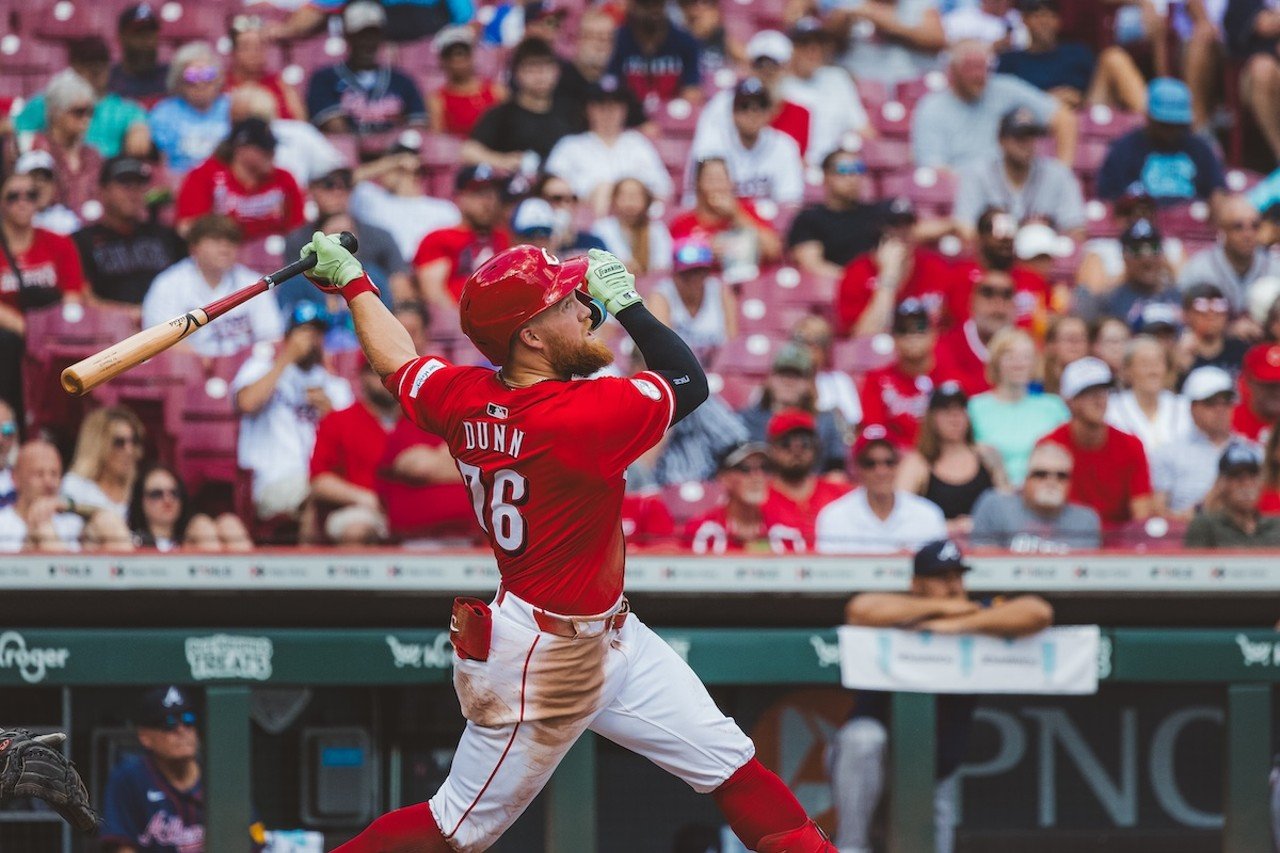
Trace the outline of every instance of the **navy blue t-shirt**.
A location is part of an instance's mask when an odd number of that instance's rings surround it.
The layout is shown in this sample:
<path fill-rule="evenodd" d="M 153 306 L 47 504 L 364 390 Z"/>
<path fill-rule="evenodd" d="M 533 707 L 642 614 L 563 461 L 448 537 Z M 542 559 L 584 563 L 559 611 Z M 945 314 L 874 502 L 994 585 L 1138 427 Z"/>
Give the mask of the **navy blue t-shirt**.
<path fill-rule="evenodd" d="M 1088 89 L 1094 73 L 1095 59 L 1093 52 L 1088 46 L 1078 43 L 1066 43 L 1044 52 L 1032 52 L 1025 50 L 1012 51 L 1000 55 L 997 72 L 1013 75 L 1045 91 L 1061 87 L 1069 87 L 1083 92 Z"/>
<path fill-rule="evenodd" d="M 1118 199 L 1135 183 L 1141 183 L 1148 195 L 1159 202 L 1182 202 L 1197 199 L 1208 199 L 1214 191 L 1226 187 L 1222 164 L 1208 144 L 1200 137 L 1187 133 L 1176 151 L 1156 151 L 1144 128 L 1139 128 L 1115 140 L 1109 149 L 1098 176 L 1096 190 L 1098 197 L 1108 200 Z"/>
<path fill-rule="evenodd" d="M 378 133 L 394 129 L 406 123 L 424 122 L 427 114 L 425 103 L 417 86 L 407 75 L 387 65 L 371 71 L 354 72 L 343 63 L 317 70 L 313 75 L 308 88 L 306 104 L 312 123 L 319 127 L 335 117 L 346 116 L 354 133 Z"/>
<path fill-rule="evenodd" d="M 667 37 L 652 55 L 643 52 L 630 27 L 625 25 L 618 29 L 615 40 L 614 51 L 608 66 L 608 73 L 624 81 L 635 97 L 644 105 L 652 98 L 665 102 L 677 97 L 683 88 L 700 86 L 700 49 L 697 41 L 688 33 L 673 25 L 669 27 Z"/>

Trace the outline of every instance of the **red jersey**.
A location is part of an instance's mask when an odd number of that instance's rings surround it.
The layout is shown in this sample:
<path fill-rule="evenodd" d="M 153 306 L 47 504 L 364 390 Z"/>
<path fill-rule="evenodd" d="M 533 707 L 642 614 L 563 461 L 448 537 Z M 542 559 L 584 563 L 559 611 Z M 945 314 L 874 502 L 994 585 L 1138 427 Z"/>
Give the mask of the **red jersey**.
<path fill-rule="evenodd" d="M 1039 336 L 1046 325 L 1052 299 L 1052 285 L 1048 280 L 1033 269 L 1016 263 L 1009 271 L 1014 287 L 1015 324 L 1020 328 L 1028 330 Z M 954 321 L 958 323 L 968 319 L 972 289 L 984 274 L 984 267 L 972 260 L 962 260 L 955 266 L 957 278 L 964 285 L 957 288 L 948 309 Z"/>
<path fill-rule="evenodd" d="M 1256 414 L 1250 407 L 1248 398 L 1243 396 L 1233 409 L 1232 418 L 1232 431 L 1259 444 L 1264 444 L 1268 441 L 1273 424 L 1266 421 Z M 1245 386 L 1248 391 L 1246 382 L 1239 383 Z"/>
<path fill-rule="evenodd" d="M 919 431 L 919 425 L 926 412 L 929 399 L 935 384 L 930 375 L 923 374 L 915 376 L 908 374 L 896 363 L 869 371 L 865 374 L 860 399 L 863 415 L 862 421 L 867 424 L 878 423 L 885 426 L 891 440 L 901 448 L 914 447 Z"/>
<path fill-rule="evenodd" d="M 797 143 L 802 157 L 806 154 L 810 136 L 811 116 L 810 110 L 800 104 L 783 100 L 779 106 L 778 112 L 770 122 L 770 126 L 792 137 Z"/>
<path fill-rule="evenodd" d="M 254 240 L 273 235 L 282 235 L 302 225 L 304 200 L 296 181 L 287 171 L 277 168 L 263 184 L 249 189 L 237 179 L 227 164 L 215 156 L 191 170 L 184 179 L 178 192 L 175 209 L 177 220 L 182 221 L 213 213 L 230 216 L 240 227 L 246 240 Z"/>
<path fill-rule="evenodd" d="M 501 228 L 483 235 L 464 225 L 441 229 L 428 233 L 422 240 L 413 259 L 414 267 L 420 268 L 439 259 L 449 260 L 448 288 L 455 302 L 460 299 L 463 286 L 471 273 L 495 254 L 511 246 L 510 234 Z"/>
<path fill-rule="evenodd" d="M 665 378 L 649 370 L 628 378 L 611 377 L 577 381 L 543 381 L 526 388 L 509 389 L 492 369 L 452 366 L 439 357 L 414 358 L 384 381 L 416 425 L 445 439 L 470 492 L 477 518 L 493 549 L 505 589 L 536 606 L 564 615 L 596 615 L 614 606 L 624 590 L 624 545 L 620 518 L 627 466 L 660 441 L 675 414 L 675 394 Z"/>
<path fill-rule="evenodd" d="M 465 538 L 475 540 L 480 537 L 469 492 L 461 482 L 430 484 L 411 483 L 393 477 L 390 472 L 397 457 L 404 451 L 416 446 L 437 447 L 444 443 L 439 437 L 422 432 L 416 425 L 402 418 L 385 441 L 383 453 L 377 465 L 375 488 L 386 512 L 390 531 L 398 538 Z"/>
<path fill-rule="evenodd" d="M 792 553 L 803 553 L 807 547 L 801 531 L 791 524 L 792 519 L 778 515 L 777 509 L 771 509 L 767 503 L 761 507 L 761 534 L 750 541 L 739 538 L 728 529 L 727 507 L 723 506 L 713 509 L 688 523 L 685 531 L 685 546 L 699 554 L 721 554 L 735 552 L 750 552 L 779 554 Z"/>
<path fill-rule="evenodd" d="M 676 215 L 671 221 L 668 229 L 673 239 L 677 241 L 696 236 L 709 241 L 720 234 L 735 227 L 734 222 L 730 219 L 706 218 L 699 215 L 696 210 L 689 210 Z M 758 226 L 772 230 L 772 224 L 759 215 L 751 199 L 740 199 L 739 201 L 746 216 Z"/>
<path fill-rule="evenodd" d="M 815 528 L 816 516 L 824 507 L 852 490 L 851 485 L 821 479 L 817 479 L 814 490 L 804 502 L 794 500 L 771 485 L 763 508 L 770 516 L 789 520 L 791 526 L 799 530 L 807 547 L 812 550 L 815 540 Z"/>
<path fill-rule="evenodd" d="M 370 490 L 374 490 L 377 470 L 384 453 L 390 431 L 365 403 L 359 401 L 345 409 L 331 412 L 319 421 L 310 464 L 310 476 L 314 478 L 321 473 L 332 473 L 357 486 Z"/>
<path fill-rule="evenodd" d="M 273 97 L 276 107 L 276 116 L 281 119 L 291 119 L 306 120 L 306 116 L 302 116 L 294 114 L 285 95 L 284 84 L 279 73 L 268 73 L 257 80 L 241 80 L 229 69 L 226 76 L 225 90 L 229 93 L 241 85 L 256 85 L 265 88 Z"/>
<path fill-rule="evenodd" d="M 957 290 L 968 293 L 954 267 L 940 254 L 925 247 L 918 246 L 914 248 L 912 268 L 905 281 L 900 283 L 897 294 L 897 303 L 913 297 L 922 301 L 936 325 L 945 326 L 951 321 L 949 310 Z M 871 301 L 877 289 L 878 266 L 873 252 L 867 252 L 853 259 L 845 268 L 837 298 L 837 326 L 840 334 L 849 335 Z"/>
<path fill-rule="evenodd" d="M 624 538 L 629 544 L 644 545 L 672 539 L 674 535 L 674 519 L 658 494 L 637 494 L 633 493 L 624 495 L 621 512 L 621 522 Z"/>
<path fill-rule="evenodd" d="M 1280 490 L 1273 489 L 1264 487 L 1261 493 L 1258 505 L 1258 510 L 1261 515 L 1280 515 Z"/>
<path fill-rule="evenodd" d="M 84 288 L 84 278 L 78 253 L 71 238 L 35 227 L 31 244 L 25 251 L 15 254 L 24 287 L 28 292 L 26 303 L 27 307 L 41 307 L 59 302 L 63 294 L 81 292 Z M 0 252 L 0 303 L 14 309 L 20 309 L 18 276 L 14 274 L 5 253 Z"/>
<path fill-rule="evenodd" d="M 492 81 L 482 81 L 480 87 L 477 91 L 465 94 L 454 93 L 443 87 L 438 92 L 441 102 L 443 129 L 446 133 L 462 137 L 468 137 L 482 115 L 499 102 L 497 90 Z"/>
<path fill-rule="evenodd" d="M 1101 446 L 1096 448 L 1081 448 L 1074 441 L 1070 423 L 1065 423 L 1039 440 L 1037 444 L 1058 443 L 1073 453 L 1074 465 L 1069 501 L 1095 508 L 1104 524 L 1117 524 L 1131 520 L 1130 500 L 1152 494 L 1147 457 L 1141 441 L 1134 436 L 1110 426 L 1106 427 L 1106 438 Z"/>
<path fill-rule="evenodd" d="M 986 375 L 987 360 L 989 356 L 988 350 L 979 337 L 975 326 L 971 320 L 948 331 L 939 337 L 935 352 L 936 366 L 932 377 L 939 384 L 948 381 L 958 381 L 966 394 L 971 397 L 989 390 L 992 386 Z"/>

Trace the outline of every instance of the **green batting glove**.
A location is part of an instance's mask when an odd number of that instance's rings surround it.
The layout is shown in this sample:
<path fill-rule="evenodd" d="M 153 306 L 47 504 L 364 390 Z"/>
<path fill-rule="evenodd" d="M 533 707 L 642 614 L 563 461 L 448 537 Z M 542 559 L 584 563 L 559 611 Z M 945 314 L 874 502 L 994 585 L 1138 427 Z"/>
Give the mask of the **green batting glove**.
<path fill-rule="evenodd" d="M 635 289 L 635 277 L 616 256 L 609 252 L 592 248 L 588 253 L 588 265 L 585 277 L 591 296 L 603 302 L 609 313 L 615 316 L 623 309 L 637 303 L 641 303 L 642 299 Z"/>
<path fill-rule="evenodd" d="M 314 279 L 318 279 L 335 287 L 340 288 L 363 275 L 364 271 L 360 261 L 339 243 L 339 236 L 335 234 L 326 235 L 318 230 L 313 235 L 311 242 L 303 247 L 300 254 L 303 258 L 314 252 L 317 256 L 316 266 L 307 274 Z"/>

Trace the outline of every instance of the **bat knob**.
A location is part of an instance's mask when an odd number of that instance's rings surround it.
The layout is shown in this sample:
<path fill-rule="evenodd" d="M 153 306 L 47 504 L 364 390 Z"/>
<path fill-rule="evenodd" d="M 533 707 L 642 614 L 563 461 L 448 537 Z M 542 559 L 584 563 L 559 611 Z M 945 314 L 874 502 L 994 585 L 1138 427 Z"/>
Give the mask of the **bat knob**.
<path fill-rule="evenodd" d="M 359 244 L 355 235 L 348 231 L 342 231 L 339 236 L 339 244 L 350 253 L 355 254 L 358 250 Z"/>

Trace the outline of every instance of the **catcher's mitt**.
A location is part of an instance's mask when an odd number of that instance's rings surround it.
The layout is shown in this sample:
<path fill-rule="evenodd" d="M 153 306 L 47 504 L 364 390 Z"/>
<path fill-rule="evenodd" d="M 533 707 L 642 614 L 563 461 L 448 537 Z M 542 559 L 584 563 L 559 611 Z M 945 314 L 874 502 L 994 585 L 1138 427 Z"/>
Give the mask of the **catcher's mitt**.
<path fill-rule="evenodd" d="M 25 730 L 0 731 L 0 804 L 14 797 L 33 797 L 45 801 L 80 832 L 92 832 L 98 824 L 98 817 L 90 806 L 87 790 L 77 771 L 59 749 L 67 735 L 58 733 L 36 736 Z"/>

